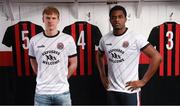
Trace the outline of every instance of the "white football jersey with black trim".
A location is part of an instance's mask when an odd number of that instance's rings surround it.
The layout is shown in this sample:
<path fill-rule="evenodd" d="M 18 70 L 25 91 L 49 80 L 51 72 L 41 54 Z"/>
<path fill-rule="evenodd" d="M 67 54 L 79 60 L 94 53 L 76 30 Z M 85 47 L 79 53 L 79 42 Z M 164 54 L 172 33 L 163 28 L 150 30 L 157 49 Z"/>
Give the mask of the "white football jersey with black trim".
<path fill-rule="evenodd" d="M 141 89 L 134 90 L 133 92 L 129 91 L 127 87 L 125 87 L 127 82 L 130 81 L 138 80 L 138 70 L 139 58 L 141 49 L 147 45 L 149 43 L 143 35 L 137 34 L 132 31 L 127 30 L 125 33 L 119 36 L 114 35 L 113 32 L 110 32 L 106 35 L 101 38 L 99 46 L 100 51 L 104 51 L 106 55 L 108 64 L 108 75 L 109 81 L 110 81 L 108 90 L 111 91 L 124 92 L 129 93 L 133 93 L 138 91 Z"/>
<path fill-rule="evenodd" d="M 29 55 L 31 57 L 37 58 L 36 59 L 38 64 L 38 68 L 37 79 L 36 78 L 37 83 L 36 88 L 36 92 L 39 94 L 56 94 L 64 92 L 69 90 L 69 85 L 67 80 L 68 70 L 68 57 L 75 55 L 77 52 L 75 43 L 72 37 L 68 35 L 63 33 L 59 34 L 59 33 L 55 36 L 51 37 L 47 36 L 43 33 L 41 33 L 31 38 L 33 39 L 30 40 Z"/>

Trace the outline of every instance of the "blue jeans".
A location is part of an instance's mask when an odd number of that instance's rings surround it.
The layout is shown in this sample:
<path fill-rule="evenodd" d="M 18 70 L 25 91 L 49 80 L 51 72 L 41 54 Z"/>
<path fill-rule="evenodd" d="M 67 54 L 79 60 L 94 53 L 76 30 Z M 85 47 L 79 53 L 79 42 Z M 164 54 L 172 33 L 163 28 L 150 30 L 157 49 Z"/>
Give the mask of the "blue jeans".
<path fill-rule="evenodd" d="M 71 102 L 70 93 L 69 91 L 67 92 L 65 92 L 61 94 L 35 94 L 34 102 L 35 106 L 45 106 L 56 105 L 67 106 L 71 106 Z"/>

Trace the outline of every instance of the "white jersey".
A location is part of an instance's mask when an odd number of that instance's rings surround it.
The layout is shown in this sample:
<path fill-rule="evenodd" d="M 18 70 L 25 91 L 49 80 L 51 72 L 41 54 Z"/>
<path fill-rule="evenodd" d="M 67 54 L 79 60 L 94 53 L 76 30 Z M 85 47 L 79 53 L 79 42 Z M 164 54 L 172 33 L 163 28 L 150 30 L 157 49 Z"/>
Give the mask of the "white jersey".
<path fill-rule="evenodd" d="M 143 35 L 137 34 L 132 31 L 127 30 L 124 34 L 120 36 L 116 36 L 111 32 L 101 38 L 99 46 L 99 50 L 103 52 L 105 52 L 106 58 L 107 56 L 108 68 L 108 72 L 109 86 L 108 91 L 114 91 L 121 92 L 132 93 L 140 91 L 140 89 L 135 90 L 132 92 L 126 87 L 125 87 L 127 82 L 130 81 L 138 80 L 138 66 L 139 62 L 140 50 L 144 47 L 149 43 Z"/>
<path fill-rule="evenodd" d="M 68 72 L 68 58 L 77 54 L 75 42 L 71 36 L 63 33 L 61 34 L 58 33 L 56 36 L 50 37 L 45 35 L 44 32 L 43 32 L 31 38 L 29 48 L 29 55 L 30 57 L 34 57 L 37 61 L 38 65 L 38 68 L 36 82 L 37 82 L 36 89 L 36 93 L 39 94 L 57 94 L 69 91 L 69 86 L 67 78 Z"/>

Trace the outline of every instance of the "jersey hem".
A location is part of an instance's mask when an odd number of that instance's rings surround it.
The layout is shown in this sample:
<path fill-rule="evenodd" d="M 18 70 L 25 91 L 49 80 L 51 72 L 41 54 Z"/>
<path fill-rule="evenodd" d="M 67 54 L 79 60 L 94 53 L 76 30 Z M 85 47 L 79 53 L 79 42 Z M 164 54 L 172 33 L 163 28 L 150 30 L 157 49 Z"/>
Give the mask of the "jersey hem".
<path fill-rule="evenodd" d="M 150 43 L 147 44 L 142 48 L 139 50 L 143 51 L 146 47 L 150 45 Z"/>
<path fill-rule="evenodd" d="M 34 56 L 30 56 L 29 54 L 29 58 L 36 59 Z"/>
<path fill-rule="evenodd" d="M 77 56 L 77 54 L 74 54 L 69 56 L 67 57 L 69 58 Z"/>

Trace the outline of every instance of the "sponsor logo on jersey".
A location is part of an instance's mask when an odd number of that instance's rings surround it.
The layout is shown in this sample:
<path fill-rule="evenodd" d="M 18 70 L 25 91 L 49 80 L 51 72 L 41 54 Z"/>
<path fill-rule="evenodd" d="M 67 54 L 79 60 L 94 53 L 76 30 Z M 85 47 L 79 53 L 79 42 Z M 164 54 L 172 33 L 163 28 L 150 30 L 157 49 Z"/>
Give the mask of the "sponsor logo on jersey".
<path fill-rule="evenodd" d="M 39 45 L 41 46 L 37 46 L 37 48 L 42 48 L 46 46 L 43 45 Z"/>
<path fill-rule="evenodd" d="M 45 55 L 46 57 L 47 62 L 48 60 L 52 61 L 56 61 L 57 60 L 55 56 L 49 55 Z"/>
<path fill-rule="evenodd" d="M 128 41 L 124 41 L 122 45 L 125 49 L 126 48 L 129 46 L 129 42 Z"/>
<path fill-rule="evenodd" d="M 61 50 L 64 48 L 64 44 L 60 42 L 60 43 L 57 44 L 57 48 Z"/>
<path fill-rule="evenodd" d="M 122 58 L 122 54 L 124 54 L 124 51 L 120 49 L 113 49 L 111 50 L 107 53 L 111 54 L 109 58 L 109 62 L 110 61 L 114 63 L 124 62 L 123 61 L 125 60 Z"/>
<path fill-rule="evenodd" d="M 43 61 L 41 61 L 45 64 L 50 65 L 54 65 L 59 63 L 60 61 L 61 60 L 57 60 L 56 56 L 57 58 L 59 54 L 60 56 L 60 52 L 53 50 L 48 50 L 50 51 L 46 51 L 42 54 L 43 58 Z"/>
<path fill-rule="evenodd" d="M 111 43 L 107 43 L 109 44 L 105 44 L 111 46 L 113 44 Z"/>

